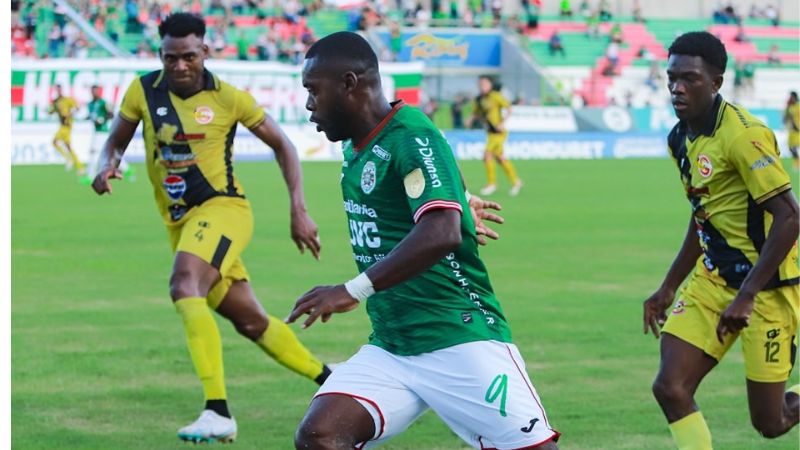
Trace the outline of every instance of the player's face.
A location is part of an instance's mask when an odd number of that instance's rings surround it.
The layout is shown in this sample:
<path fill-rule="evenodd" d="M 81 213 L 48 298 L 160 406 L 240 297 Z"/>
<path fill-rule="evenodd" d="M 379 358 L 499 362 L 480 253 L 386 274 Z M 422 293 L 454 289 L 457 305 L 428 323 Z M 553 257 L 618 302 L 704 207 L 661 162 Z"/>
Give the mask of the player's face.
<path fill-rule="evenodd" d="M 722 76 L 712 72 L 702 58 L 698 56 L 678 55 L 670 55 L 667 67 L 668 86 L 671 96 L 672 104 L 677 117 L 681 120 L 692 122 L 704 118 L 709 109 L 712 105 L 722 83 Z"/>
<path fill-rule="evenodd" d="M 308 93 L 306 104 L 306 109 L 311 112 L 310 121 L 317 125 L 317 131 L 324 132 L 328 140 L 334 142 L 352 138 L 348 121 L 350 116 L 345 109 L 345 98 L 341 91 L 343 83 L 338 83 L 328 74 L 324 73 L 316 63 L 316 58 L 311 58 L 306 60 L 302 73 L 302 82 Z"/>
<path fill-rule="evenodd" d="M 92 87 L 91 90 L 92 97 L 95 99 L 99 99 L 101 96 L 99 87 Z"/>
<path fill-rule="evenodd" d="M 201 89 L 203 84 L 204 62 L 208 55 L 208 48 L 203 42 L 202 38 L 193 34 L 183 37 L 165 36 L 161 42 L 160 56 L 170 88 L 178 93 Z"/>
<path fill-rule="evenodd" d="M 490 80 L 485 78 L 480 78 L 479 81 L 479 88 L 481 93 L 485 95 L 489 93 L 490 92 L 492 88 L 492 84 Z"/>

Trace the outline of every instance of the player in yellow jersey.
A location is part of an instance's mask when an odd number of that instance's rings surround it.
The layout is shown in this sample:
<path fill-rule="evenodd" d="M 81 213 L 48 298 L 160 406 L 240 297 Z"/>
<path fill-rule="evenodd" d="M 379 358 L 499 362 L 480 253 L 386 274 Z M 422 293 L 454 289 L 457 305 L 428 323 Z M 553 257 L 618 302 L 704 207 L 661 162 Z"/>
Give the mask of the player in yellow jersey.
<path fill-rule="evenodd" d="M 237 436 L 237 426 L 228 409 L 224 379 L 220 335 L 211 310 L 230 320 L 238 332 L 253 341 L 267 354 L 288 368 L 321 384 L 331 371 L 309 352 L 281 320 L 267 315 L 255 297 L 241 256 L 253 233 L 253 219 L 249 203 L 233 171 L 233 140 L 239 122 L 273 149 L 288 189 L 291 207 L 291 236 L 301 252 L 307 249 L 317 258 L 320 250 L 317 227 L 306 211 L 301 171 L 295 148 L 279 127 L 256 103 L 251 95 L 220 80 L 203 67 L 210 51 L 203 42 L 205 23 L 200 16 L 176 12 L 160 23 L 162 69 L 139 77 L 128 89 L 101 156 L 101 166 L 92 186 L 98 194 L 111 193 L 110 178 L 120 178 L 118 162 L 142 120 L 148 176 L 152 184 L 158 209 L 165 223 L 174 255 L 174 262 L 170 279 L 170 296 L 183 322 L 192 361 L 203 386 L 205 401 L 204 410 L 195 422 L 179 430 L 179 439 L 192 442 L 231 441 Z"/>
<path fill-rule="evenodd" d="M 469 123 L 478 118 L 487 127 L 487 140 L 484 158 L 487 176 L 487 183 L 480 193 L 484 195 L 490 195 L 496 191 L 496 163 L 500 164 L 512 184 L 510 195 L 517 196 L 522 186 L 522 182 L 518 176 L 512 162 L 503 156 L 504 148 L 508 135 L 504 122 L 510 113 L 510 103 L 495 87 L 493 80 L 488 76 L 480 76 L 479 81 L 480 95 L 476 98 L 473 108 L 473 115 Z"/>
<path fill-rule="evenodd" d="M 790 94 L 785 111 L 784 109 L 783 121 L 785 125 L 788 137 L 788 146 L 793 158 L 795 169 L 800 169 L 800 155 L 798 155 L 798 147 L 800 147 L 800 103 L 798 103 L 798 96 L 797 92 L 793 91 Z"/>
<path fill-rule="evenodd" d="M 70 169 L 74 166 L 79 175 L 83 175 L 85 171 L 83 163 L 77 157 L 71 146 L 71 136 L 73 120 L 73 116 L 79 107 L 75 99 L 71 97 L 64 96 L 61 85 L 55 85 L 56 96 L 47 111 L 51 114 L 56 113 L 59 119 L 60 126 L 53 138 L 52 142 L 54 147 L 66 160 L 66 168 Z"/>
<path fill-rule="evenodd" d="M 726 48 L 717 38 L 706 32 L 689 32 L 677 38 L 669 49 L 667 76 L 673 106 L 679 121 L 668 137 L 669 150 L 676 163 L 692 209 L 684 241 L 659 289 L 644 302 L 644 330 L 661 337 L 661 365 L 652 390 L 666 417 L 676 446 L 682 450 L 711 450 L 711 434 L 695 400 L 695 392 L 703 379 L 717 364 L 736 340 L 740 337 L 747 381 L 746 385 L 752 425 L 766 439 L 781 436 L 798 423 L 800 385 L 785 389 L 792 368 L 800 298 L 797 240 L 800 220 L 789 177 L 782 166 L 774 133 L 748 111 L 725 101 L 719 94 L 727 61 Z M 675 300 L 676 290 L 688 276 L 688 281 Z M 672 305 L 671 313 L 667 319 L 666 310 Z"/>

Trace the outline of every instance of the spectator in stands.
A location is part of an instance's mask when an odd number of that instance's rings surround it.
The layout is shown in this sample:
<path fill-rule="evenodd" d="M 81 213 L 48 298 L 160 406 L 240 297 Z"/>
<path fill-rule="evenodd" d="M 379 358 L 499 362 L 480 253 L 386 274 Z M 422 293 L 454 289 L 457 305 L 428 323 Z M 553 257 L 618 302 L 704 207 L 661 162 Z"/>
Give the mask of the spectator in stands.
<path fill-rule="evenodd" d="M 588 0 L 582 0 L 582 1 L 579 7 L 580 15 L 585 19 L 587 19 L 592 16 L 593 12 L 590 4 Z"/>
<path fill-rule="evenodd" d="M 615 42 L 619 44 L 623 44 L 624 40 L 622 29 L 621 25 L 617 22 L 618 23 L 614 23 L 609 32 L 610 41 Z"/>
<path fill-rule="evenodd" d="M 209 13 L 213 15 L 216 13 L 225 13 L 226 9 L 222 1 L 223 0 L 211 0 L 209 6 Z"/>
<path fill-rule="evenodd" d="M 118 43 L 120 35 L 119 15 L 116 11 L 108 15 L 109 19 L 108 24 L 106 30 L 109 37 L 114 43 Z"/>
<path fill-rule="evenodd" d="M 56 57 L 60 56 L 61 45 L 63 41 L 63 37 L 62 30 L 60 26 L 54 25 L 51 29 L 48 35 L 48 55 L 51 57 Z"/>
<path fill-rule="evenodd" d="M 389 22 L 390 38 L 390 43 L 391 61 L 397 61 L 402 50 L 402 39 L 401 30 L 399 24 L 394 21 Z"/>
<path fill-rule="evenodd" d="M 551 56 L 555 56 L 556 53 L 561 53 L 562 56 L 566 57 L 565 50 L 562 40 L 557 30 L 554 30 L 548 41 L 548 46 L 549 52 Z"/>
<path fill-rule="evenodd" d="M 238 32 L 236 40 L 237 54 L 237 59 L 241 61 L 247 61 L 249 58 L 248 51 L 249 53 L 249 41 L 241 28 Z"/>
<path fill-rule="evenodd" d="M 69 21 L 64 27 L 62 33 L 64 42 L 65 52 L 65 57 L 75 57 L 76 52 L 77 48 L 77 42 L 81 35 L 81 30 L 72 22 L 74 21 Z"/>
<path fill-rule="evenodd" d="M 139 6 L 137 0 L 125 0 L 125 8 L 127 16 L 126 23 L 126 27 L 125 32 L 131 34 L 140 33 L 142 29 L 142 25 L 138 18 L 139 14 Z"/>
<path fill-rule="evenodd" d="M 599 6 L 599 15 L 600 21 L 605 22 L 611 21 L 613 17 L 610 4 L 608 0 L 601 0 Z"/>
<path fill-rule="evenodd" d="M 613 75 L 616 71 L 619 61 L 619 55 L 620 47 L 619 43 L 612 41 L 607 47 L 605 55 L 608 61 L 610 67 L 609 69 Z"/>
<path fill-rule="evenodd" d="M 452 105 L 451 110 L 452 121 L 454 129 L 460 129 L 464 128 L 464 122 L 463 117 L 464 107 L 468 102 L 467 98 L 463 95 L 459 94 L 456 97 Z"/>
<path fill-rule="evenodd" d="M 269 40 L 267 32 L 262 32 L 258 37 L 256 41 L 256 49 L 257 59 L 260 61 L 266 61 L 270 59 L 269 56 L 268 45 L 269 47 Z"/>
<path fill-rule="evenodd" d="M 154 55 L 149 45 L 146 41 L 140 41 L 137 45 L 136 54 L 137 58 L 152 58 Z"/>
<path fill-rule="evenodd" d="M 587 37 L 591 39 L 595 39 L 599 37 L 600 33 L 600 29 L 599 27 L 600 23 L 600 19 L 599 12 L 596 11 L 589 16 L 586 21 L 587 29 Z"/>
<path fill-rule="evenodd" d="M 764 17 L 769 20 L 772 25 L 776 27 L 780 25 L 780 21 L 779 12 L 777 8 L 772 4 L 768 4 L 764 10 Z"/>
<path fill-rule="evenodd" d="M 770 65 L 780 65 L 782 62 L 780 56 L 778 52 L 779 47 L 776 44 L 772 44 L 769 51 L 767 58 L 767 63 Z"/>
<path fill-rule="evenodd" d="M 571 18 L 573 14 L 571 5 L 570 0 L 561 0 L 560 3 L 559 10 L 559 14 L 562 19 L 565 18 Z"/>
<path fill-rule="evenodd" d="M 652 61 L 650 66 L 648 75 L 645 84 L 649 87 L 655 92 L 659 90 L 663 85 L 662 70 L 658 61 Z"/>
<path fill-rule="evenodd" d="M 749 41 L 749 39 L 746 34 L 745 30 L 742 24 L 740 23 L 737 27 L 737 31 L 735 37 L 734 35 L 734 40 L 735 42 L 744 43 Z"/>
<path fill-rule="evenodd" d="M 641 23 L 645 23 L 646 21 L 643 14 L 641 5 L 639 0 L 634 0 L 632 10 L 632 15 L 634 22 Z"/>

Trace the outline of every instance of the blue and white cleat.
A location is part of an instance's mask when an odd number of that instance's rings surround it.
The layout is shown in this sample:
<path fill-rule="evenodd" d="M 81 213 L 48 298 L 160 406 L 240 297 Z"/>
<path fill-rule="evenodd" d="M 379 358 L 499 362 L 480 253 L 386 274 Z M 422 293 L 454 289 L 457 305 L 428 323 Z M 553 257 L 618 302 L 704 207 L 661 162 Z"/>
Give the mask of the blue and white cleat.
<path fill-rule="evenodd" d="M 183 441 L 195 443 L 211 443 L 215 442 L 230 443 L 234 441 L 237 435 L 237 427 L 235 419 L 222 416 L 211 410 L 204 410 L 196 421 L 189 425 L 178 430 L 178 438 Z"/>

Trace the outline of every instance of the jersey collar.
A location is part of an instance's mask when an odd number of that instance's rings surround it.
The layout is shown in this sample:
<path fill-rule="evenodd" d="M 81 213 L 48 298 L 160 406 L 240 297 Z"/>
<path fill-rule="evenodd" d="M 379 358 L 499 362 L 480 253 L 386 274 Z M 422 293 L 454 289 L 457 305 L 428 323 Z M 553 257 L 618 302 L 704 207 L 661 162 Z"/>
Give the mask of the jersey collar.
<path fill-rule="evenodd" d="M 703 135 L 711 137 L 713 136 L 721 120 L 724 102 L 721 95 L 717 93 L 712 107 L 701 130 L 693 138 Z"/>
<path fill-rule="evenodd" d="M 205 83 L 202 90 L 219 90 L 220 86 L 218 78 L 214 75 L 207 69 L 204 69 L 204 77 Z M 164 70 L 161 70 L 158 76 L 153 84 L 154 89 L 161 90 L 168 90 L 168 84 L 165 76 L 164 75 Z"/>
<path fill-rule="evenodd" d="M 361 150 L 371 141 L 372 141 L 391 119 L 405 104 L 402 100 L 398 100 L 389 104 L 393 107 L 391 110 L 377 125 L 358 145 L 354 145 L 353 149 L 357 152 Z"/>

